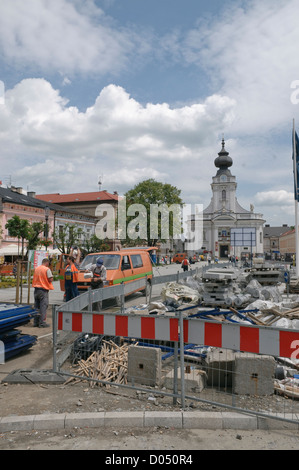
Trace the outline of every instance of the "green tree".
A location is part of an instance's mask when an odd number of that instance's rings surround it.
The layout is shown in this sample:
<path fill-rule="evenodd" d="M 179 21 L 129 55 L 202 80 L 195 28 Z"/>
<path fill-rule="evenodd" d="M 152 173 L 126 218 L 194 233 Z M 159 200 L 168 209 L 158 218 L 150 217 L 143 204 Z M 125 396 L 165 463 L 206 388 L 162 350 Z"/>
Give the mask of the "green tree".
<path fill-rule="evenodd" d="M 26 219 L 21 219 L 19 216 L 15 215 L 6 223 L 5 228 L 9 229 L 8 230 L 10 235 L 18 238 L 18 244 L 20 239 L 21 239 L 22 245 L 21 252 L 22 260 L 24 257 L 24 243 L 26 239 L 28 239 L 30 227 L 30 222 Z"/>
<path fill-rule="evenodd" d="M 81 242 L 79 245 L 80 250 L 84 257 L 88 254 L 91 253 L 95 253 L 104 251 L 108 251 L 110 248 L 109 244 L 99 238 L 95 235 L 93 235 L 89 238 L 85 237 Z"/>
<path fill-rule="evenodd" d="M 82 233 L 82 229 L 74 224 L 67 223 L 62 227 L 56 228 L 53 235 L 54 242 L 60 252 L 65 254 L 70 253 L 71 248 L 76 245 L 78 245 Z"/>
<path fill-rule="evenodd" d="M 180 195 L 182 191 L 174 186 L 155 181 L 154 179 L 148 179 L 138 184 L 132 189 L 125 194 L 126 200 L 126 222 L 127 244 L 132 245 L 135 241 L 135 246 L 141 242 L 146 242 L 148 246 L 154 246 L 158 241 L 165 242 L 166 239 L 181 233 L 181 217 L 170 210 L 174 205 L 180 210 L 183 206 L 183 202 Z M 135 240 L 130 235 L 130 228 L 135 230 Z M 165 237 L 165 228 L 169 229 L 169 235 Z M 135 204 L 141 205 L 141 211 L 138 213 L 138 208 Z M 164 215 L 158 210 L 164 208 L 165 210 Z M 136 212 L 138 215 L 136 219 Z M 135 208 L 137 209 L 134 214 Z M 146 212 L 142 209 L 145 208 Z"/>
<path fill-rule="evenodd" d="M 40 243 L 40 234 L 44 232 L 45 230 L 45 224 L 42 222 L 33 222 L 28 228 L 28 233 L 27 242 L 28 240 L 27 246 L 27 250 L 36 250 L 36 249 Z"/>

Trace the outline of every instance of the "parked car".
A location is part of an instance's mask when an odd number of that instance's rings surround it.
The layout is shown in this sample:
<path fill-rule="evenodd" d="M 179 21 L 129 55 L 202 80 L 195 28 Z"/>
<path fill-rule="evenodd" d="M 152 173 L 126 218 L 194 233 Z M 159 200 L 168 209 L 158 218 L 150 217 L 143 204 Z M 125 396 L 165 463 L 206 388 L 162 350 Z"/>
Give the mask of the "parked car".
<path fill-rule="evenodd" d="M 180 264 L 181 264 L 184 259 L 186 258 L 188 259 L 187 253 L 179 253 L 175 254 L 172 261 L 175 263 Z"/>

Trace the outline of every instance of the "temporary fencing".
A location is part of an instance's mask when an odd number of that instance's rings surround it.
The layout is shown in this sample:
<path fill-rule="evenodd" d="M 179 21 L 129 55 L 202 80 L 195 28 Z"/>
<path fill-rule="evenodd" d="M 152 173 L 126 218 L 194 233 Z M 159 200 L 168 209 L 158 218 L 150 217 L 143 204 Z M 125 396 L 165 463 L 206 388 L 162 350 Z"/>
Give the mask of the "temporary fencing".
<path fill-rule="evenodd" d="M 181 309 L 161 315 L 151 315 L 140 312 L 126 314 L 124 310 L 125 284 L 113 287 L 90 291 L 69 302 L 53 308 L 54 344 L 53 369 L 69 377 L 69 381 L 87 380 L 93 385 L 129 387 L 141 392 L 148 393 L 154 402 L 156 395 L 170 397 L 184 409 L 188 403 L 206 410 L 223 407 L 260 416 L 284 420 L 299 424 L 299 402 L 297 394 L 296 382 L 299 378 L 299 367 L 295 364 L 299 356 L 299 331 L 234 323 L 227 323 L 188 316 L 187 309 Z M 122 298 L 120 312 L 96 311 L 93 307 L 96 303 L 117 295 Z M 61 354 L 62 339 L 57 336 L 58 331 L 63 332 L 72 360 L 66 371 L 64 362 L 66 355 Z M 291 382 L 282 369 L 285 364 L 298 370 L 298 379 L 294 373 Z M 175 280 L 177 275 L 153 277 L 153 282 Z M 139 280 L 138 288 L 146 286 L 146 280 Z M 277 380 L 279 373 L 285 381 L 283 385 Z"/>

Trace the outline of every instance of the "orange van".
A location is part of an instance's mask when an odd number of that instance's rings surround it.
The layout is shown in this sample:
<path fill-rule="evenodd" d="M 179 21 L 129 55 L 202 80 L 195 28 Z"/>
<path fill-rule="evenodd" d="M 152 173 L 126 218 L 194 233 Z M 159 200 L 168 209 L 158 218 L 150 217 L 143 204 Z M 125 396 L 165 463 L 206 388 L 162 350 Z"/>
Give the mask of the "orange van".
<path fill-rule="evenodd" d="M 173 258 L 173 262 L 179 264 L 181 264 L 184 259 L 187 258 L 187 254 L 185 253 L 177 253 Z"/>
<path fill-rule="evenodd" d="M 151 280 L 153 275 L 151 258 L 148 250 L 135 249 L 133 248 L 124 250 L 94 253 L 88 254 L 81 263 L 79 267 L 78 283 L 77 284 L 79 292 L 85 291 L 90 287 L 91 279 L 84 277 L 84 274 L 89 272 L 91 265 L 95 264 L 98 257 L 102 258 L 107 274 L 106 286 L 113 286 L 124 282 L 126 284 L 138 279 L 147 277 L 147 282 L 146 289 L 149 295 L 151 284 Z M 61 255 L 59 267 L 60 283 L 61 290 L 65 291 L 64 284 L 64 278 L 65 262 L 68 255 Z M 145 290 L 144 288 L 140 289 L 133 289 L 129 294 L 139 290 Z"/>

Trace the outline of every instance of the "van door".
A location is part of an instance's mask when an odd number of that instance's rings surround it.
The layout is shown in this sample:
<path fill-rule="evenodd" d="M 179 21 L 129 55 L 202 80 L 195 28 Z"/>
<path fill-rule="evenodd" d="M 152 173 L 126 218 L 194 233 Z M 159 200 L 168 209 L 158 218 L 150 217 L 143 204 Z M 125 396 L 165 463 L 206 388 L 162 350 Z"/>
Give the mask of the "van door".
<path fill-rule="evenodd" d="M 133 270 L 130 257 L 129 255 L 123 255 L 121 263 L 121 269 L 123 277 L 124 282 L 128 281 L 133 280 Z"/>

